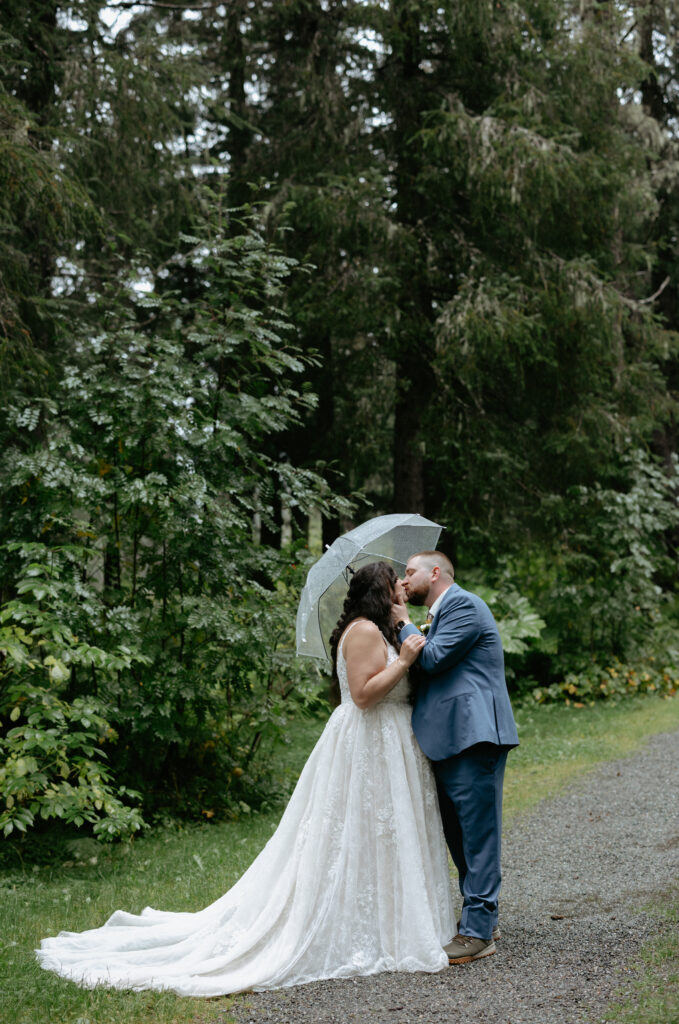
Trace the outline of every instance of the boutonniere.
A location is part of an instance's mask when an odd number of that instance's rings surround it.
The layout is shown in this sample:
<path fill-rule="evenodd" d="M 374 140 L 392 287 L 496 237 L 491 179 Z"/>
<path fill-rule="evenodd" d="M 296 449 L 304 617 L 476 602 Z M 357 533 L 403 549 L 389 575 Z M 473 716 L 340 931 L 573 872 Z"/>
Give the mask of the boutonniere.
<path fill-rule="evenodd" d="M 431 621 L 425 622 L 419 627 L 421 633 L 426 636 L 429 632 L 431 625 Z"/>

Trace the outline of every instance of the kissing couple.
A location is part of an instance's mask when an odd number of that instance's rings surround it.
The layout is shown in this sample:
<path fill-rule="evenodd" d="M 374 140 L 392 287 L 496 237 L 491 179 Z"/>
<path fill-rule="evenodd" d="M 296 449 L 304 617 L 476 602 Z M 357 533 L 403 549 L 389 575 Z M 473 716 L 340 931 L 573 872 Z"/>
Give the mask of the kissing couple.
<path fill-rule="evenodd" d="M 331 637 L 333 677 L 341 698 L 309 758 L 274 835 L 240 880 L 216 902 L 194 914 L 145 909 L 139 915 L 117 910 L 101 928 L 44 939 L 37 954 L 42 966 L 88 987 L 99 985 L 133 989 L 168 989 L 187 996 L 213 996 L 391 971 L 433 972 L 493 955 L 498 932 L 502 787 L 507 752 L 519 743 L 505 682 L 503 653 L 497 627 L 485 602 L 455 584 L 452 562 L 440 551 L 422 551 L 409 558 L 402 582 L 387 562 L 370 563 L 352 575 L 341 615 Z M 431 622 L 426 637 L 411 621 L 405 603 L 428 606 Z M 463 909 L 456 923 L 446 845 L 457 868 Z"/>

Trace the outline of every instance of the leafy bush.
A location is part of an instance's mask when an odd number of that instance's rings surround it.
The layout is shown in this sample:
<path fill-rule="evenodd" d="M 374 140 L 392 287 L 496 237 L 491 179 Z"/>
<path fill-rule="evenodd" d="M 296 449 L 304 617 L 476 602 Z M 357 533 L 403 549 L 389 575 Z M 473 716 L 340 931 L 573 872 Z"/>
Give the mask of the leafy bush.
<path fill-rule="evenodd" d="M 505 648 L 508 684 L 514 695 L 531 703 L 565 701 L 576 705 L 605 698 L 616 700 L 635 693 L 674 694 L 679 676 L 679 650 L 676 646 L 677 612 L 667 581 L 675 578 L 671 542 L 679 520 L 676 489 L 676 459 L 669 471 L 647 453 L 635 449 L 624 456 L 617 485 L 572 488 L 566 497 L 546 499 L 544 505 L 560 542 L 556 548 L 533 542 L 524 554 L 508 558 L 495 572 L 491 589 L 485 582 L 471 587 L 487 599 L 497 619 Z"/>
<path fill-rule="evenodd" d="M 663 579 L 674 579 L 674 564 L 667 538 L 679 522 L 676 484 L 677 462 L 675 456 L 670 471 L 647 453 L 636 449 L 626 454 L 621 461 L 622 478 L 618 486 L 577 487 L 562 501 L 547 504 L 559 528 L 560 543 L 547 570 L 546 585 L 540 605 L 550 626 L 558 632 L 558 645 L 550 666 L 553 675 L 579 669 L 580 663 L 604 652 L 623 661 L 637 658 L 661 619 L 670 596 L 660 584 Z"/>
<path fill-rule="evenodd" d="M 657 664 L 655 655 L 649 655 L 642 670 L 613 658 L 605 664 L 592 660 L 588 668 L 578 672 L 568 672 L 563 680 L 544 687 L 534 687 L 525 698 L 527 703 L 549 703 L 560 701 L 580 707 L 598 700 L 607 699 L 615 701 L 641 693 L 675 696 L 679 688 L 679 652 L 674 651 L 671 662 Z"/>
<path fill-rule="evenodd" d="M 676 487 L 676 462 L 669 469 L 647 453 L 636 449 L 623 456 L 616 485 L 572 488 L 565 497 L 553 496 L 544 500 L 546 534 L 557 538 L 558 544 L 533 539 L 523 551 L 506 558 L 495 570 L 486 596 L 483 583 L 473 588 L 486 597 L 497 618 L 505 648 L 509 687 L 515 695 L 531 701 L 568 700 L 577 701 L 641 691 L 671 692 L 679 665 L 679 653 L 676 649 L 677 608 L 673 602 L 674 560 L 671 543 L 679 520 Z"/>
<path fill-rule="evenodd" d="M 0 828 L 6 837 L 15 830 L 23 832 L 39 819 L 59 819 L 78 826 L 91 822 L 94 833 L 104 839 L 128 836 L 144 825 L 139 810 L 128 805 L 127 801 L 136 801 L 140 794 L 114 783 L 112 771 L 102 762 L 108 757 L 102 746 L 116 742 L 118 736 L 110 723 L 111 707 L 95 694 L 68 698 L 67 692 L 73 675 L 78 669 L 97 670 L 100 681 L 130 667 L 140 657 L 123 646 L 107 651 L 80 640 L 58 614 L 63 588 L 53 569 L 43 564 L 31 563 L 17 588 L 22 596 L 4 605 L 0 614 L 0 799 L 4 800 L 4 810 L 0 811 Z"/>
<path fill-rule="evenodd" d="M 533 608 L 527 597 L 520 594 L 506 580 L 496 589 L 480 583 L 472 588 L 490 607 L 498 627 L 505 655 L 523 654 L 529 650 L 529 641 L 540 637 L 545 627 L 545 622 Z"/>
<path fill-rule="evenodd" d="M 240 813 L 269 797 L 264 751 L 285 732 L 288 709 L 313 702 L 314 668 L 294 658 L 294 608 L 303 572 L 296 550 L 281 552 L 258 540 L 255 523 L 273 539 L 281 501 L 302 517 L 312 506 L 330 515 L 351 510 L 315 472 L 298 469 L 277 453 L 276 434 L 295 423 L 316 399 L 295 381 L 306 365 L 289 339 L 290 326 L 274 304 L 292 267 L 253 227 L 231 233 L 218 196 L 206 195 L 207 221 L 156 277 L 152 294 L 129 289 L 101 296 L 98 319 L 109 326 L 94 335 L 86 323 L 64 326 L 64 371 L 46 399 L 17 395 L 6 416 L 12 439 L 0 462 L 0 480 L 7 498 L 1 521 L 0 574 L 11 594 L 7 615 L 31 637 L 31 666 L 13 664 L 2 707 L 23 714 L 20 733 L 6 727 L 3 740 L 13 785 L 33 774 L 43 807 L 60 807 L 74 824 L 91 820 L 92 806 L 76 798 L 84 784 L 122 835 L 126 819 L 111 795 L 140 791 L 147 811 L 165 809 L 193 814 Z M 32 761 L 28 728 L 59 736 L 59 767 Z M 110 769 L 90 767 L 102 756 L 96 735 L 120 736 L 108 752 Z M 61 788 L 63 802 L 47 804 L 62 766 L 76 789 Z M 192 279 L 193 303 L 178 299 L 172 287 L 176 279 Z M 23 804 L 35 799 L 27 781 L 21 790 Z M 40 686 L 28 683 L 33 671 L 44 673 Z M 15 632 L 12 650 L 17 658 L 23 646 Z"/>

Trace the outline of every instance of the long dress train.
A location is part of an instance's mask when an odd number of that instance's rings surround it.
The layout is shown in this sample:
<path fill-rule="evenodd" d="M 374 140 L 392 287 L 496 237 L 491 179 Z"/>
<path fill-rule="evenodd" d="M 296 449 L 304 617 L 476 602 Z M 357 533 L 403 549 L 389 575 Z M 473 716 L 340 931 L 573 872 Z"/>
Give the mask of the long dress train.
<path fill-rule="evenodd" d="M 407 676 L 378 704 L 362 711 L 351 701 L 345 663 L 340 645 L 338 665 L 342 702 L 331 716 L 305 766 L 275 834 L 239 881 L 215 903 L 195 913 L 161 911 L 146 907 L 139 916 L 118 909 L 102 927 L 80 933 L 66 932 L 43 940 L 37 954 L 42 966 L 88 987 L 99 985 L 135 989 L 168 989 L 187 996 L 215 996 L 242 991 L 281 988 L 322 979 L 369 975 L 385 971 L 434 972 L 448 966 L 442 947 L 456 933 L 446 850 L 432 772 L 411 731 Z M 398 656 L 390 646 L 388 662 Z"/>

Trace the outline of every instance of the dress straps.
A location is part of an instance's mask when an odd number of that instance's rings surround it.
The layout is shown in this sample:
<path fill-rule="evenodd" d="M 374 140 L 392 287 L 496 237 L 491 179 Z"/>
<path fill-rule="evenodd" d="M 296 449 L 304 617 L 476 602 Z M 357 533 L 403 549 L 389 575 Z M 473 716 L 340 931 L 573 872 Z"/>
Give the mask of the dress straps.
<path fill-rule="evenodd" d="M 349 623 L 343 632 L 338 645 L 338 653 L 343 653 L 343 644 L 346 636 L 352 628 L 355 625 L 360 622 L 368 622 L 372 621 L 364 617 L 358 617 Z M 382 634 L 382 638 L 386 646 L 388 646 L 386 639 Z"/>

